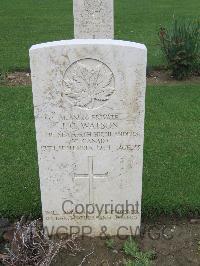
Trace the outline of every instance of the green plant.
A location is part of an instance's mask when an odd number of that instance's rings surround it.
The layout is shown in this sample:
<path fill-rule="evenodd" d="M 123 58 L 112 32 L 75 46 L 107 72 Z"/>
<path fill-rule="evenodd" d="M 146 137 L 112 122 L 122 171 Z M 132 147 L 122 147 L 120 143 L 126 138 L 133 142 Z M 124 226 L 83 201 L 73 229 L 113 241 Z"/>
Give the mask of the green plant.
<path fill-rule="evenodd" d="M 112 249 L 114 248 L 114 240 L 112 239 L 107 239 L 105 243 L 107 247 L 107 248 Z"/>
<path fill-rule="evenodd" d="M 129 260 L 125 262 L 125 265 L 128 266 L 147 266 L 151 265 L 151 260 L 154 256 L 154 252 L 151 251 L 145 252 L 140 251 L 136 242 L 130 237 L 124 244 L 123 251 L 124 249 L 125 254 L 130 256 L 135 260 Z"/>
<path fill-rule="evenodd" d="M 200 252 L 200 241 L 198 241 L 197 246 L 198 248 L 198 252 Z"/>
<path fill-rule="evenodd" d="M 171 28 L 167 29 L 161 27 L 159 32 L 159 36 L 162 50 L 167 60 L 169 67 L 172 71 L 172 74 L 176 79 L 181 80 L 186 78 L 190 76 L 191 74 L 200 70 L 200 21 L 185 21 L 179 20 L 179 21 L 175 19 L 172 24 Z"/>

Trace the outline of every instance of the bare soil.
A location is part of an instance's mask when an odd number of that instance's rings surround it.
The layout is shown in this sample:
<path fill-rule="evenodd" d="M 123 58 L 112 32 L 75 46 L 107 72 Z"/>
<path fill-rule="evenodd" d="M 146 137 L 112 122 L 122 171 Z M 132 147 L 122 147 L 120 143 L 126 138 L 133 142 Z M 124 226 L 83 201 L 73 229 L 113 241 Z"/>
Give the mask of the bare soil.
<path fill-rule="evenodd" d="M 159 71 L 153 71 L 148 74 L 147 80 L 147 84 L 150 85 L 168 85 L 189 84 L 200 84 L 200 76 L 194 76 L 186 80 L 178 81 L 173 78 L 173 76 L 171 76 L 170 71 L 161 70 Z"/>
<path fill-rule="evenodd" d="M 154 251 L 154 256 L 151 265 L 161 266 L 185 266 L 189 265 L 200 266 L 200 219 L 180 220 L 164 217 L 153 221 L 143 221 L 142 226 L 141 235 L 136 237 L 135 240 L 141 251 Z M 112 248 L 107 247 L 105 236 L 103 238 L 99 237 L 94 238 L 84 237 L 78 239 L 79 244 L 81 251 L 74 256 L 68 254 L 63 251 L 57 255 L 51 265 L 52 266 L 70 266 L 87 265 L 96 266 L 125 265 L 126 260 L 134 258 L 127 257 L 122 249 L 127 238 L 126 236 L 112 237 L 114 241 Z M 1 233 L 0 244 L 0 260 L 5 252 L 5 245 L 8 245 L 12 241 L 13 233 L 13 224 L 7 224 L 3 221 L 4 225 L 0 222 Z"/>
<path fill-rule="evenodd" d="M 195 265 L 193 266 L 200 265 L 200 220 L 168 220 L 163 223 L 163 219 L 155 223 L 143 222 L 143 233 L 135 239 L 142 251 L 149 251 L 151 250 L 155 252 L 155 257 L 152 261 L 152 265 L 162 266 Z M 80 244 L 83 250 L 83 251 L 76 256 L 72 257 L 66 257 L 64 252 L 57 257 L 52 266 L 67 266 L 86 265 L 97 266 L 124 265 L 126 259 L 130 259 L 123 253 L 123 247 L 126 237 L 114 237 L 114 245 L 113 250 L 107 247 L 105 239 L 97 238 L 86 238 L 80 240 Z"/>
<path fill-rule="evenodd" d="M 31 85 L 31 77 L 30 73 L 26 72 L 12 72 L 14 73 L 10 73 L 6 74 L 4 82 L 6 84 L 4 85 L 13 86 L 11 87 L 16 86 L 26 86 Z"/>
<path fill-rule="evenodd" d="M 200 84 L 200 76 L 194 76 L 189 79 L 182 81 L 178 81 L 176 80 L 171 76 L 169 71 L 161 70 L 159 71 L 153 71 L 149 73 L 148 72 L 147 83 L 149 85 L 164 85 L 164 84 L 168 85 L 189 84 L 191 83 L 196 84 Z M 26 72 L 12 72 L 14 73 L 9 73 L 5 75 L 5 79 L 0 81 L 5 85 L 10 86 L 30 86 L 31 84 L 31 77 L 30 73 Z"/>

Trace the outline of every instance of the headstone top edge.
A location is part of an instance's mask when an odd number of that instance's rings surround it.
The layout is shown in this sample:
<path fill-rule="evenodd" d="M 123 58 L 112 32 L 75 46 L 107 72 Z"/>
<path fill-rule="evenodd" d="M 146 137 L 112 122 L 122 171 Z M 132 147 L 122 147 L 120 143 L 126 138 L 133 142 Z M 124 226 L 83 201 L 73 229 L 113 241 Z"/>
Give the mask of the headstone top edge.
<path fill-rule="evenodd" d="M 66 40 L 56 41 L 38 44 L 34 45 L 29 49 L 29 53 L 30 53 L 35 50 L 45 48 L 58 46 L 69 45 L 96 45 L 94 44 L 103 45 L 111 45 L 115 46 L 120 45 L 126 47 L 131 47 L 140 49 L 145 50 L 147 50 L 146 46 L 143 44 L 138 43 L 134 42 L 118 40 L 106 39 L 74 39 L 72 40 Z"/>

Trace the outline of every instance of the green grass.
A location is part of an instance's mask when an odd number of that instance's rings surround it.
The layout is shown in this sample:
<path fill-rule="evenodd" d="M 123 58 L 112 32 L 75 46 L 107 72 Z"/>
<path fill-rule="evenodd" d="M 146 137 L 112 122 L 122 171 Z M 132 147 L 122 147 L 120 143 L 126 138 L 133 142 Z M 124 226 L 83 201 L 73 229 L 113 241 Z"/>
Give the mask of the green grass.
<path fill-rule="evenodd" d="M 7 216 L 18 216 L 31 213 L 36 216 L 40 214 L 40 199 L 39 184 L 36 147 L 34 124 L 31 88 L 6 88 L 0 87 L 0 165 L 0 197 L 1 201 L 0 208 L 0 215 Z"/>
<path fill-rule="evenodd" d="M 32 44 L 56 40 L 73 38 L 73 27 L 72 0 L 0 0 L 0 70 L 3 69 L 5 71 L 28 69 L 29 67 L 28 50 Z M 157 32 L 160 24 L 165 25 L 169 25 L 174 15 L 188 18 L 198 17 L 200 8 L 200 1 L 198 0 L 134 0 L 115 0 L 115 38 L 118 39 L 128 40 L 145 43 L 147 45 L 149 57 L 148 62 L 150 66 L 158 66 L 164 63 L 158 44 Z"/>
<path fill-rule="evenodd" d="M 200 208 L 200 151 L 199 153 L 200 141 L 199 135 L 200 129 L 200 91 L 198 85 L 181 85 L 177 86 L 151 86 L 147 89 L 144 162 L 143 193 L 143 203 L 142 208 L 144 216 L 149 216 L 163 214 L 171 214 L 186 215 Z M 39 215 L 41 211 L 35 137 L 31 87 L 26 87 L 10 88 L 0 87 L 0 151 L 0 197 L 1 201 L 0 208 L 0 215 L 7 216 L 18 216 L 31 213 L 35 216 Z"/>
<path fill-rule="evenodd" d="M 199 135 L 200 129 L 200 92 L 199 85 L 194 86 L 188 85 L 182 86 L 168 86 L 150 87 L 147 92 L 146 111 L 145 143 L 144 158 L 144 175 L 143 198 L 143 214 L 171 214 L 173 213 L 183 215 L 200 209 L 200 151 L 199 153 L 200 141 Z"/>

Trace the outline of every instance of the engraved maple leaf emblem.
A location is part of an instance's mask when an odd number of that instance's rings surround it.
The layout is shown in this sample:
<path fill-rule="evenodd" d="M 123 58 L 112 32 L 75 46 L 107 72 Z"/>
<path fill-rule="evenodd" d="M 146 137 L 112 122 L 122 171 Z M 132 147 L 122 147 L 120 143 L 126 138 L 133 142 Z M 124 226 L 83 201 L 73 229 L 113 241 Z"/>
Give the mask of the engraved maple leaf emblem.
<path fill-rule="evenodd" d="M 93 60 L 92 64 L 85 64 L 80 62 L 76 62 L 66 73 L 63 80 L 64 85 L 65 89 L 63 96 L 68 98 L 68 100 L 76 106 L 89 109 L 93 109 L 98 107 L 105 103 L 115 91 L 114 84 L 114 77 L 112 71 L 104 64 L 96 60 Z"/>

